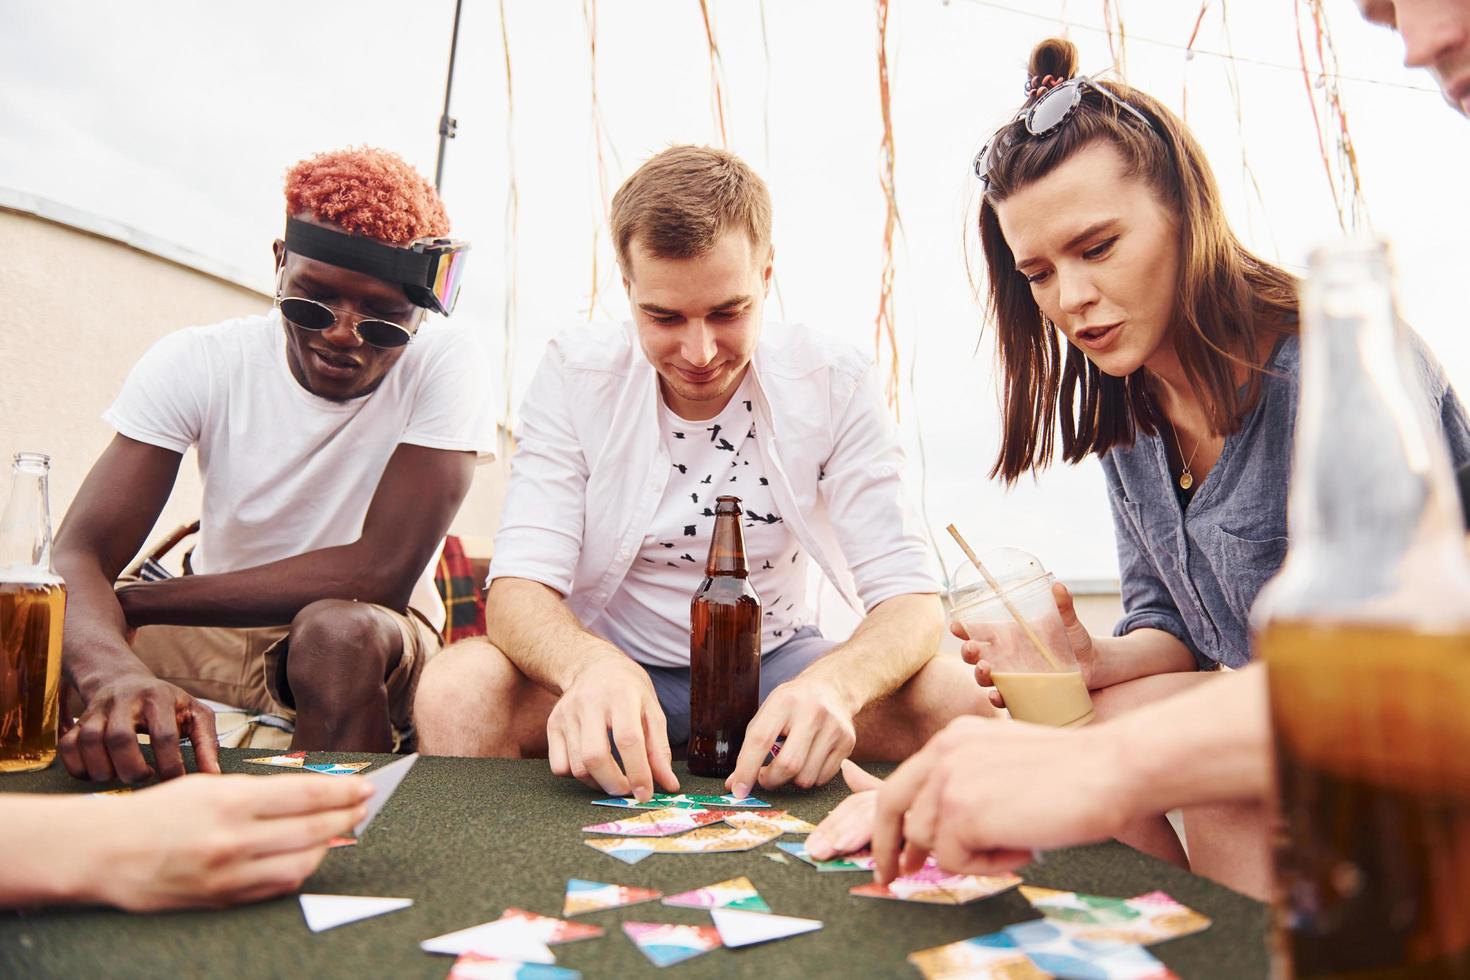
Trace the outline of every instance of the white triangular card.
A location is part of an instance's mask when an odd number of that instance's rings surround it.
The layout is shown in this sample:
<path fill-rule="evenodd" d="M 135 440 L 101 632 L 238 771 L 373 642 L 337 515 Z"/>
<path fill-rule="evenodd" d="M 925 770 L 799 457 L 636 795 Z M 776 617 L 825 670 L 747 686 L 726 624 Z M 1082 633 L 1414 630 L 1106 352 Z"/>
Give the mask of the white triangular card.
<path fill-rule="evenodd" d="M 399 784 L 418 760 L 418 753 L 413 753 L 368 774 L 364 778 L 374 787 L 374 791 L 366 803 L 366 814 L 354 828 L 353 836 L 361 838 L 368 825 L 387 802 Z"/>
<path fill-rule="evenodd" d="M 319 932 L 351 922 L 406 908 L 413 904 L 413 899 L 403 898 L 317 894 L 300 894 L 300 903 L 308 927 L 314 932 Z"/>
<path fill-rule="evenodd" d="M 712 919 L 725 945 L 729 947 L 740 947 L 789 937 L 821 929 L 824 924 L 818 920 L 723 908 L 711 909 Z"/>
<path fill-rule="evenodd" d="M 544 942 L 537 937 L 535 928 L 523 920 L 512 920 L 493 921 L 436 937 L 420 942 L 421 950 L 432 953 L 459 955 L 471 951 L 496 958 L 524 963 L 553 964 L 556 959 Z"/>

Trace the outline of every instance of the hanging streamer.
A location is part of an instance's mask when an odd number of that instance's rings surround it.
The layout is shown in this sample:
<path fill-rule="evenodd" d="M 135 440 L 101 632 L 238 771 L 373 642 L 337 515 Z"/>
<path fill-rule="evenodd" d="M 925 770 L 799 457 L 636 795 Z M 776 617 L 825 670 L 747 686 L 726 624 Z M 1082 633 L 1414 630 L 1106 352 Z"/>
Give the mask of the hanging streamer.
<path fill-rule="evenodd" d="M 896 197 L 894 140 L 890 96 L 890 81 L 886 46 L 889 0 L 876 0 L 877 16 L 877 47 L 880 106 L 883 130 L 880 146 L 880 182 L 885 198 L 885 217 L 878 311 L 875 320 L 875 353 L 880 364 L 886 347 L 890 363 L 885 384 L 886 401 L 896 417 L 900 417 L 900 360 L 897 340 L 894 289 L 895 268 L 894 243 L 901 226 Z"/>
<path fill-rule="evenodd" d="M 514 107 L 512 62 L 506 21 L 505 0 L 499 0 L 499 11 L 505 71 L 506 99 L 506 150 L 508 165 L 508 183 L 505 210 L 504 244 L 505 270 L 504 301 L 504 338 L 502 368 L 502 381 L 504 392 L 504 404 L 502 412 L 502 431 L 508 441 L 514 439 L 513 399 L 512 384 L 515 359 L 517 327 L 518 239 L 518 215 L 519 201 L 516 162 L 514 147 Z M 508 452 L 501 458 L 510 458 Z"/>
<path fill-rule="evenodd" d="M 597 65 L 597 19 L 596 0 L 583 0 L 583 11 L 588 35 L 589 47 L 591 120 L 593 133 L 597 200 L 597 213 L 592 233 L 591 281 L 587 312 L 589 322 L 593 320 L 601 299 L 601 281 L 599 261 L 599 247 L 602 230 L 606 223 L 610 202 L 608 172 L 606 157 L 611 150 L 598 96 Z"/>
<path fill-rule="evenodd" d="M 1341 228 L 1345 231 L 1355 231 L 1371 226 L 1362 190 L 1358 166 L 1336 70 L 1339 63 L 1320 0 L 1298 0 L 1295 6 L 1298 48 L 1302 79 L 1306 89 L 1322 160 Z M 1332 136 L 1336 167 L 1329 153 L 1326 134 L 1317 104 L 1316 86 L 1321 88 L 1333 131 Z M 1314 36 L 1315 67 L 1309 63 L 1308 49 L 1303 36 L 1302 11 L 1305 6 L 1311 17 Z"/>
<path fill-rule="evenodd" d="M 1127 70 L 1126 59 L 1126 31 L 1121 6 L 1121 0 L 1102 0 L 1102 12 L 1108 40 L 1110 54 L 1114 67 L 1126 77 Z"/>
<path fill-rule="evenodd" d="M 729 149 L 729 142 L 727 133 L 722 61 L 716 40 L 708 0 L 699 0 L 710 56 L 710 70 L 712 111 L 715 116 L 722 148 Z M 762 9 L 762 20 L 765 13 Z"/>

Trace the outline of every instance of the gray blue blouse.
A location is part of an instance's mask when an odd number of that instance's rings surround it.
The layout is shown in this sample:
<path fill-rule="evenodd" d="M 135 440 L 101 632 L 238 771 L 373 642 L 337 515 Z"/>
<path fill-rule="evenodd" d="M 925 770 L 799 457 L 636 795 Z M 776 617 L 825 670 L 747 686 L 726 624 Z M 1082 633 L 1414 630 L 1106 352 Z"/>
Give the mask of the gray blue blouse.
<path fill-rule="evenodd" d="M 1243 666 L 1250 660 L 1248 614 L 1258 592 L 1282 565 L 1287 545 L 1286 504 L 1298 397 L 1299 349 L 1297 338 L 1288 336 L 1273 351 L 1259 400 L 1237 432 L 1227 437 L 1217 462 L 1197 489 L 1187 508 L 1181 507 L 1162 435 L 1140 435 L 1131 446 L 1117 447 L 1100 457 L 1108 484 L 1117 545 L 1124 615 L 1114 630 L 1118 637 L 1140 628 L 1156 628 L 1176 636 L 1191 650 L 1200 669 Z M 1416 334 L 1412 336 L 1426 389 L 1431 396 L 1456 469 L 1470 464 L 1470 422 L 1441 367 Z"/>

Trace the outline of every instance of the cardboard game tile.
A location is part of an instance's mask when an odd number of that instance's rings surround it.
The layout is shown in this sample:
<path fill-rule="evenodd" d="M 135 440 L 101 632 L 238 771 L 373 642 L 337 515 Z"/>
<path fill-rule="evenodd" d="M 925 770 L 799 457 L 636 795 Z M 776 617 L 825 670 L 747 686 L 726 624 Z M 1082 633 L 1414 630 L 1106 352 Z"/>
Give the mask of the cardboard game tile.
<path fill-rule="evenodd" d="M 521 963 L 553 964 L 556 959 L 545 943 L 538 938 L 535 926 L 517 919 L 500 919 L 444 934 L 421 942 L 419 947 L 426 952 L 460 956 L 468 952 L 476 952 L 484 956 Z"/>
<path fill-rule="evenodd" d="M 713 825 L 701 827 L 679 836 L 650 838 L 602 838 L 586 839 L 584 843 L 626 863 L 633 864 L 654 853 L 725 853 L 751 850 L 780 836 L 781 832 L 778 825 L 756 822 L 737 827 Z"/>
<path fill-rule="evenodd" d="M 1008 926 L 1003 930 L 1039 970 L 1058 977 L 1082 976 L 1099 980 L 1177 980 L 1177 976 L 1140 944 L 1085 937 L 1081 932 L 1087 928 L 1060 921 L 1042 919 Z"/>
<path fill-rule="evenodd" d="M 308 928 L 315 932 L 319 932 L 352 922 L 413 906 L 413 900 L 409 898 L 315 894 L 306 893 L 299 896 L 300 905 Z"/>
<path fill-rule="evenodd" d="M 370 823 L 382 809 L 420 757 L 416 752 L 386 765 L 364 777 L 373 786 L 373 792 L 366 802 L 366 814 L 354 827 L 353 836 L 361 838 Z"/>
<path fill-rule="evenodd" d="M 521 963 L 492 957 L 472 951 L 459 955 L 446 980 L 581 980 L 582 975 L 579 971 L 550 965 Z"/>
<path fill-rule="evenodd" d="M 571 916 L 589 912 L 622 907 L 646 902 L 662 897 L 662 893 L 656 890 L 576 879 L 569 879 L 566 891 L 562 916 Z"/>
<path fill-rule="evenodd" d="M 886 886 L 871 882 L 850 889 L 850 894 L 861 896 L 932 904 L 961 905 L 1017 887 L 1023 879 L 1013 874 L 993 876 L 947 874 L 939 868 L 927 865 L 914 874 L 896 878 Z"/>
<path fill-rule="evenodd" d="M 703 826 L 719 822 L 727 816 L 722 812 L 696 808 L 667 807 L 662 809 L 645 811 L 631 817 L 582 827 L 582 832 L 634 837 L 648 837 L 667 836 L 684 832 Z"/>
<path fill-rule="evenodd" d="M 548 946 L 601 937 L 606 933 L 602 927 L 586 923 L 573 922 L 541 915 L 513 907 L 505 910 L 498 921 L 518 920 L 526 924 L 537 938 Z"/>
<path fill-rule="evenodd" d="M 824 925 L 818 920 L 785 916 L 726 908 L 714 908 L 710 913 L 722 941 L 727 947 L 738 947 L 787 938 L 821 929 Z"/>
<path fill-rule="evenodd" d="M 695 908 L 731 908 L 755 912 L 770 913 L 770 908 L 747 877 L 741 876 L 697 889 L 666 897 L 662 903 L 669 906 Z"/>
<path fill-rule="evenodd" d="M 927 980 L 948 980 L 955 977 L 970 980 L 1050 980 L 1050 975 L 1036 967 L 1026 956 L 1014 940 L 1004 933 L 995 933 L 910 953 L 907 959 Z"/>
<path fill-rule="evenodd" d="M 673 965 L 718 948 L 722 945 L 720 934 L 717 929 L 711 926 L 659 923 L 625 922 L 622 927 L 625 934 L 655 966 L 664 967 Z"/>
<path fill-rule="evenodd" d="M 692 808 L 712 808 L 727 807 L 750 808 L 769 808 L 770 804 L 752 797 L 739 798 L 727 795 L 669 794 L 655 793 L 649 801 L 639 803 L 634 797 L 600 799 L 592 801 L 593 805 L 647 810 L 671 807 Z"/>
<path fill-rule="evenodd" d="M 347 775 L 354 774 L 373 765 L 370 761 L 343 763 L 310 763 L 306 761 L 307 752 L 301 751 L 287 754 L 244 760 L 249 763 L 309 771 L 331 775 Z"/>
<path fill-rule="evenodd" d="M 1020 891 L 1048 920 L 1072 924 L 1072 935 L 1093 939 L 1105 939 L 1147 945 L 1203 931 L 1212 924 L 1209 918 L 1179 903 L 1165 893 L 1157 891 L 1129 899 L 1111 898 L 1026 886 Z"/>
<path fill-rule="evenodd" d="M 816 829 L 815 825 L 783 810 L 771 809 L 756 813 L 748 812 L 724 812 L 723 818 L 727 824 L 738 827 L 745 823 L 756 821 L 773 823 L 780 827 L 783 834 L 808 834 Z"/>
<path fill-rule="evenodd" d="M 824 861 L 818 860 L 808 855 L 805 842 L 779 842 L 776 846 L 786 853 L 791 855 L 823 872 L 852 871 L 860 871 L 873 872 L 875 864 L 870 851 L 865 849 Z"/>

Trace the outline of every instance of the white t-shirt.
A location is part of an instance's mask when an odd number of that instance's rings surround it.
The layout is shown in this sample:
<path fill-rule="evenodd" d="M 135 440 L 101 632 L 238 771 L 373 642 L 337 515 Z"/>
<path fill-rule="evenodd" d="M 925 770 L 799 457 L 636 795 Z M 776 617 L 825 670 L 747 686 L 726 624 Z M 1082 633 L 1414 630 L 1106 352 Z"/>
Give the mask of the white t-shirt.
<path fill-rule="evenodd" d="M 271 313 L 179 330 L 160 339 L 139 359 L 104 419 L 125 437 L 181 453 L 196 444 L 203 487 L 200 535 L 190 564 L 197 573 L 224 573 L 356 541 L 387 462 L 400 442 L 438 449 L 476 452 L 481 462 L 493 459 L 496 435 L 494 401 L 484 357 L 466 330 L 429 319 L 371 395 L 339 403 L 310 394 L 290 373 L 281 316 Z M 437 554 L 414 589 L 411 604 L 441 629 L 445 610 L 432 580 Z"/>
<path fill-rule="evenodd" d="M 724 495 L 740 496 L 745 550 L 750 580 L 762 602 L 762 651 L 766 654 L 790 638 L 793 632 L 812 618 L 805 598 L 808 563 L 803 560 L 798 542 L 777 511 L 762 464 L 751 400 L 751 382 L 748 374 L 723 411 L 712 421 L 683 420 L 660 401 L 660 428 L 673 467 L 646 537 L 619 588 L 591 628 L 634 659 L 653 666 L 688 667 L 690 648 L 690 601 L 703 580 L 713 530 L 716 497 Z"/>

